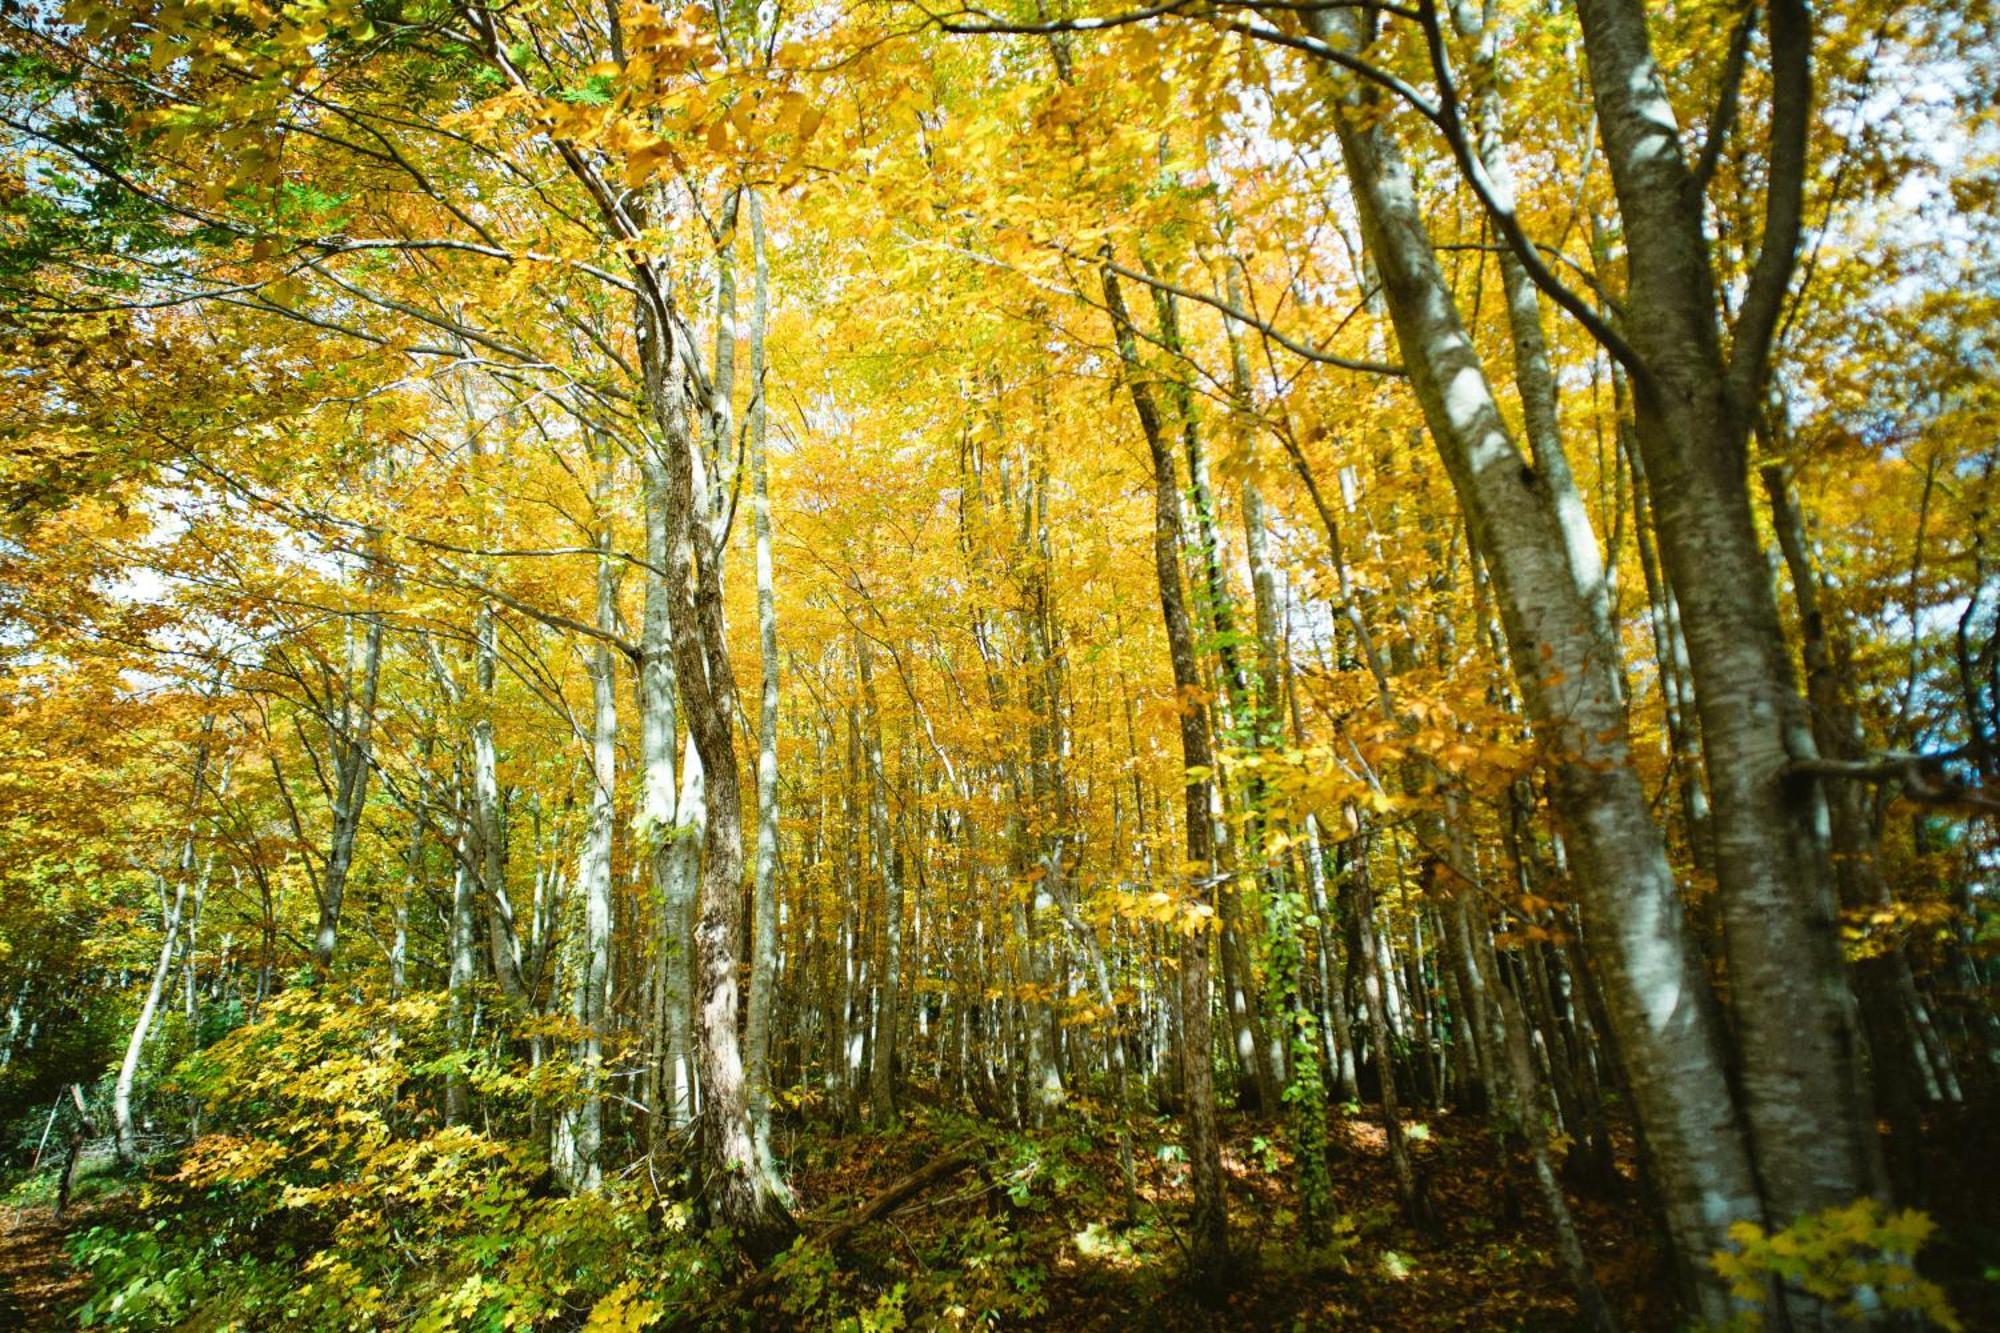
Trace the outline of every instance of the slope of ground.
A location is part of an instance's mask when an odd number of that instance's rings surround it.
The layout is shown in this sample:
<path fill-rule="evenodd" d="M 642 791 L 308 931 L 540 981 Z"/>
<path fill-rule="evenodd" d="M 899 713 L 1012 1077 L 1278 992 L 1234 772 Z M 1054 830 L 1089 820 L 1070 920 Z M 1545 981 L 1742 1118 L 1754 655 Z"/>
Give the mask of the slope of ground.
<path fill-rule="evenodd" d="M 1344 1327 L 1379 1329 L 1561 1329 L 1575 1321 L 1575 1305 L 1555 1256 L 1553 1234 L 1523 1175 L 1501 1168 L 1485 1125 L 1473 1117 L 1447 1114 L 1425 1122 L 1416 1149 L 1440 1217 L 1437 1228 L 1420 1232 L 1399 1217 L 1380 1123 L 1368 1107 L 1338 1122 L 1335 1239 L 1315 1252 L 1297 1247 L 1289 1162 L 1269 1126 L 1238 1115 L 1225 1119 L 1225 1159 L 1240 1272 L 1223 1306 L 1205 1309 L 1183 1289 L 1176 1222 L 1185 1205 L 1185 1168 L 1174 1145 L 1150 1126 L 1136 1137 L 1136 1209 L 1126 1221 L 1116 1140 L 1074 1124 L 1022 1135 L 996 1134 L 946 1116 L 918 1115 L 903 1133 L 830 1145 L 801 1142 L 795 1185 L 807 1214 L 835 1220 L 911 1170 L 975 1140 L 981 1161 L 888 1217 L 854 1232 L 833 1265 L 778 1284 L 758 1298 L 760 1319 L 800 1318 L 844 1309 L 888 1323 L 904 1310 L 989 1309 L 1003 1325 L 1095 1330 Z M 1673 1327 L 1668 1275 L 1634 1197 L 1572 1200 L 1599 1280 L 1627 1327 L 1638 1330 Z"/>
<path fill-rule="evenodd" d="M 70 1313 L 83 1299 L 85 1278 L 70 1267 L 62 1241 L 79 1217 L 74 1211 L 59 1222 L 48 1205 L 0 1205 L 0 1328 L 24 1330 L 33 1333 L 71 1327 Z"/>

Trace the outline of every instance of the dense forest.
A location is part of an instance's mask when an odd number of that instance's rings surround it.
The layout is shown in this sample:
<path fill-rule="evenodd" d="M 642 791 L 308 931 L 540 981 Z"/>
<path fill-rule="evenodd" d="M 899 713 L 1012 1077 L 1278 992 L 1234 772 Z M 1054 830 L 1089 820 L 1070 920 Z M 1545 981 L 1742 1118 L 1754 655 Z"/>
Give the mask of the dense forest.
<path fill-rule="evenodd" d="M 0 40 L 0 1325 L 137 1329 L 1838 1328 L 2000 1327 L 2000 902 L 2000 26 L 1985 0 L 993 0 L 805 4 L 736 0 L 6 0 Z"/>

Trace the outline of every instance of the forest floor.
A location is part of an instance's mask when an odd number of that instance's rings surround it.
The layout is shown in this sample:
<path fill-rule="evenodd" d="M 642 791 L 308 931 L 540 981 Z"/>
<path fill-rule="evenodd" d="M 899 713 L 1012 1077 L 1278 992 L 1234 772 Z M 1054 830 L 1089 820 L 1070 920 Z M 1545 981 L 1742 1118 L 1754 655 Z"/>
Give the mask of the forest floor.
<path fill-rule="evenodd" d="M 1302 1252 L 1297 1239 L 1293 1166 L 1270 1122 L 1235 1113 L 1222 1119 L 1237 1280 L 1219 1308 L 1196 1303 L 1181 1281 L 1183 1243 L 1173 1228 L 1186 1208 L 1187 1172 L 1164 1125 L 1135 1142 L 1137 1221 L 1124 1223 L 1116 1139 L 1058 1132 L 988 1138 L 985 1165 L 944 1183 L 848 1238 L 839 1275 L 851 1310 L 905 1282 L 975 1285 L 981 1263 L 1011 1272 L 1019 1303 L 996 1300 L 1002 1327 L 1190 1333 L 1240 1329 L 1561 1330 L 1579 1326 L 1576 1303 L 1557 1257 L 1554 1230 L 1523 1166 L 1502 1170 L 1483 1116 L 1451 1112 L 1411 1119 L 1412 1148 L 1437 1218 L 1430 1228 L 1412 1227 L 1399 1211 L 1378 1108 L 1365 1106 L 1333 1119 L 1336 1238 L 1318 1251 Z M 1948 1292 L 1966 1328 L 2000 1328 L 2000 1144 L 1977 1112 L 1934 1115 L 1925 1128 L 1931 1207 L 1941 1227 L 1923 1266 Z M 1622 1327 L 1637 1333 L 1682 1328 L 1670 1265 L 1640 1193 L 1632 1139 L 1615 1132 L 1620 1178 L 1609 1192 L 1567 1194 L 1596 1278 Z M 962 1148 L 961 1122 L 918 1113 L 897 1134 L 845 1138 L 793 1161 L 793 1182 L 805 1215 L 832 1219 L 929 1161 Z M 1015 1243 L 988 1258 L 958 1239 L 999 1219 Z M 784 1313 L 767 1296 L 759 1306 L 768 1319 Z"/>
<path fill-rule="evenodd" d="M 1149 1121 L 1134 1132 L 1135 1202 L 1127 1221 L 1117 1140 L 1076 1107 L 1044 1129 L 1016 1134 L 954 1112 L 912 1107 L 897 1130 L 828 1136 L 822 1127 L 780 1136 L 805 1233 L 816 1237 L 927 1164 L 963 1161 L 885 1216 L 848 1234 L 835 1255 L 751 1280 L 706 1311 L 710 1323 L 760 1329 L 818 1327 L 858 1317 L 859 1328 L 928 1328 L 940 1311 L 960 1310 L 999 1327 L 1188 1333 L 1243 1329 L 1562 1330 L 1577 1326 L 1576 1306 L 1556 1256 L 1553 1229 L 1523 1169 L 1502 1170 L 1483 1117 L 1458 1111 L 1411 1118 L 1412 1145 L 1437 1221 L 1417 1229 L 1400 1214 L 1377 1108 L 1355 1108 L 1333 1118 L 1334 1239 L 1310 1253 L 1299 1247 L 1293 1166 L 1270 1122 L 1237 1112 L 1222 1118 L 1236 1278 L 1219 1306 L 1197 1303 L 1180 1280 L 1188 1176 L 1170 1121 Z M 1925 1138 L 1937 1240 L 1923 1267 L 1947 1287 L 1965 1328 L 2000 1328 L 2000 1142 L 1976 1112 L 1932 1117 Z M 85 1279 L 69 1266 L 65 1236 L 116 1216 L 131 1181 L 103 1173 L 60 1223 L 46 1200 L 20 1190 L 0 1202 L 0 1329 L 45 1330 L 72 1327 Z M 1670 1271 L 1637 1186 L 1630 1138 L 1618 1142 L 1620 1181 L 1607 1195 L 1568 1195 L 1597 1279 L 1622 1327 L 1638 1333 L 1679 1328 Z"/>
<path fill-rule="evenodd" d="M 980 1168 L 967 1171 L 854 1234 L 843 1250 L 840 1277 L 853 1308 L 901 1283 L 926 1280 L 976 1286 L 980 1268 L 1007 1269 L 1014 1293 L 978 1293 L 1002 1312 L 1002 1325 L 1116 1331 L 1322 1328 L 1556 1330 L 1576 1322 L 1576 1306 L 1556 1256 L 1554 1234 L 1525 1173 L 1500 1171 L 1484 1119 L 1460 1112 L 1413 1121 L 1415 1155 L 1438 1219 L 1434 1227 L 1415 1229 L 1400 1214 L 1380 1120 L 1365 1108 L 1334 1122 L 1335 1239 L 1310 1253 L 1298 1246 L 1292 1165 L 1271 1125 L 1243 1115 L 1224 1116 L 1223 1128 L 1236 1279 L 1220 1307 L 1197 1304 L 1180 1280 L 1183 1242 L 1174 1228 L 1185 1208 L 1188 1169 L 1165 1135 L 1135 1136 L 1136 1220 L 1125 1222 L 1117 1140 L 1084 1132 L 999 1136 Z M 1645 1330 L 1675 1327 L 1670 1274 L 1632 1185 L 1628 1159 L 1620 1198 L 1570 1197 L 1597 1277 L 1626 1328 Z M 918 1114 L 897 1134 L 843 1141 L 794 1161 L 793 1184 L 807 1217 L 835 1218 L 911 1171 L 961 1148 L 954 1122 Z M 1012 1239 L 989 1256 L 965 1245 L 963 1236 L 997 1231 Z M 773 1319 L 784 1311 L 767 1297 L 760 1308 Z"/>
<path fill-rule="evenodd" d="M 63 1241 L 85 1213 L 73 1208 L 66 1217 L 58 1221 L 51 1206 L 44 1204 L 0 1205 L 0 1328 L 36 1333 L 74 1326 L 71 1313 L 84 1299 L 85 1276 L 71 1268 Z"/>

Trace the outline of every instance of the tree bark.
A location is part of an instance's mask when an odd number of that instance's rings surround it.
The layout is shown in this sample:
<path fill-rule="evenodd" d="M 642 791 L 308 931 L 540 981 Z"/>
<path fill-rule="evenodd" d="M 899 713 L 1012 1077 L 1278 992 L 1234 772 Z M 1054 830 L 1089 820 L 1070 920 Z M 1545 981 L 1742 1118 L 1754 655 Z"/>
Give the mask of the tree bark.
<path fill-rule="evenodd" d="M 681 364 L 661 305 L 642 303 L 640 334 L 647 398 L 664 472 L 668 581 L 674 601 L 670 618 L 678 688 L 705 779 L 705 854 L 696 905 L 697 1066 L 702 1093 L 700 1116 L 705 1198 L 717 1220 L 731 1228 L 743 1249 L 760 1263 L 773 1257 L 796 1235 L 796 1225 L 758 1166 L 749 1119 L 739 1037 L 737 943 L 741 930 L 743 865 L 739 768 L 733 745 L 736 688 L 723 625 L 719 550 L 709 546 L 695 516 L 708 510 L 684 400 Z"/>
<path fill-rule="evenodd" d="M 876 979 L 869 1071 L 869 1097 L 871 1116 L 879 1127 L 896 1122 L 895 1065 L 897 1052 L 903 896 L 889 810 L 886 773 L 883 757 L 879 706 L 873 681 L 872 654 L 865 635 L 855 634 L 856 659 L 864 709 L 863 742 L 869 782 L 869 841 L 882 891 L 880 964 Z"/>
<path fill-rule="evenodd" d="M 1913 1201 L 1923 1196 L 1923 1163 L 1916 1093 L 1931 1072 L 1904 996 L 1915 987 L 1902 943 L 1894 942 L 1854 965 L 1857 998 L 1867 1037 L 1874 1102 L 1890 1126 L 1889 1166 L 1898 1196 Z M 1759 471 L 1798 611 L 1800 645 L 1815 741 L 1821 754 L 1837 760 L 1865 759 L 1866 746 L 1853 693 L 1838 664 L 1849 656 L 1836 647 L 1842 637 L 1823 606 L 1804 521 L 1784 464 L 1770 463 Z M 1859 784 L 1838 781 L 1826 791 L 1835 874 L 1842 908 L 1867 912 L 1890 905 L 1892 896 L 1878 860 L 1877 838 Z"/>
<path fill-rule="evenodd" d="M 195 825 L 209 763 L 210 738 L 214 727 L 213 713 L 203 719 L 202 737 L 197 746 L 187 820 L 181 849 L 174 893 L 164 912 L 161 949 L 147 991 L 129 1037 L 113 1090 L 113 1113 L 115 1148 L 120 1162 L 129 1166 L 137 1160 L 137 1131 L 133 1108 L 133 1096 L 143 1049 L 164 993 L 176 947 L 178 933 L 195 865 Z"/>
<path fill-rule="evenodd" d="M 475 908 L 477 883 L 473 854 L 477 838 L 467 835 L 465 817 L 461 812 L 451 913 L 448 925 L 449 968 L 448 985 L 454 1053 L 461 1062 L 470 1058 L 474 1019 L 474 1001 L 471 990 L 477 968 Z M 470 1086 L 461 1064 L 455 1063 L 446 1078 L 446 1121 L 453 1125 L 468 1123 L 471 1111 Z"/>
<path fill-rule="evenodd" d="M 779 712 L 779 664 L 767 457 L 766 338 L 769 316 L 769 264 L 762 201 L 757 192 L 747 192 L 753 251 L 753 295 L 750 357 L 749 458 L 752 474 L 757 606 L 761 668 L 757 777 L 757 838 L 752 901 L 751 962 L 746 1023 L 746 1074 L 752 1130 L 760 1168 L 776 1187 L 780 1182 L 770 1144 L 771 1090 L 771 1011 L 778 957 L 777 869 L 779 853 L 779 774 L 777 736 Z"/>
<path fill-rule="evenodd" d="M 1675 116 L 1650 47 L 1647 12 L 1639 0 L 1581 0 L 1578 6 L 1598 121 L 1627 244 L 1629 339 L 1643 365 L 1634 382 L 1639 444 L 1651 482 L 1661 557 L 1686 633 L 1711 798 L 1732 1010 L 1742 1054 L 1744 1102 L 1765 1200 L 1775 1225 L 1879 1192 L 1880 1167 L 1864 1079 L 1865 1046 L 1840 954 L 1833 875 L 1822 833 L 1826 810 L 1816 781 L 1788 773 L 1790 763 L 1818 757 L 1806 710 L 1794 686 L 1786 644 L 1755 528 L 1747 482 L 1747 445 L 1768 370 L 1769 336 L 1796 246 L 1809 76 L 1810 23 L 1803 0 L 1778 0 L 1767 8 L 1773 75 L 1773 134 L 1764 245 L 1742 300 L 1731 354 L 1722 351 L 1715 280 L 1703 225 L 1701 189 L 1684 159 Z"/>
<path fill-rule="evenodd" d="M 335 781 L 330 842 L 319 892 L 319 916 L 314 941 L 314 970 L 322 982 L 330 975 L 337 945 L 345 891 L 360 826 L 372 764 L 371 737 L 380 673 L 384 626 L 380 613 L 369 614 L 359 664 L 354 662 L 350 651 L 349 678 L 342 683 L 346 693 L 339 718 L 330 720 L 331 750 L 335 758 Z M 358 688 L 352 676 L 358 665 Z"/>
<path fill-rule="evenodd" d="M 1213 761 L 1190 622 L 1182 590 L 1180 564 L 1182 536 L 1178 482 L 1152 380 L 1137 356 L 1136 334 L 1116 278 L 1108 268 L 1100 272 L 1126 381 L 1153 462 L 1155 568 L 1178 701 L 1184 780 L 1184 831 L 1191 884 L 1180 925 L 1179 1052 L 1194 1206 L 1189 1225 L 1190 1280 L 1197 1293 L 1212 1300 L 1227 1286 L 1230 1252 L 1220 1150 L 1215 1119 L 1209 957 L 1212 910 L 1206 884 L 1217 872 L 1211 818 L 1210 775 Z"/>
<path fill-rule="evenodd" d="M 1389 969 L 1384 966 L 1374 915 L 1374 903 L 1368 863 L 1370 838 L 1364 837 L 1356 848 L 1348 869 L 1355 915 L 1360 931 L 1363 991 L 1367 1021 L 1372 1038 L 1388 1152 L 1401 1206 L 1408 1224 L 1421 1231 L 1433 1230 L 1437 1222 L 1426 1185 L 1414 1164 L 1402 1122 L 1397 1089 L 1395 1049 L 1387 1007 Z"/>
<path fill-rule="evenodd" d="M 1722 1034 L 1698 956 L 1683 920 L 1678 889 L 1631 757 L 1613 645 L 1595 632 L 1547 493 L 1506 432 L 1488 382 L 1438 264 L 1408 170 L 1373 91 L 1334 79 L 1329 100 L 1366 239 L 1419 404 L 1492 575 L 1511 658 L 1529 711 L 1553 769 L 1555 803 L 1574 836 L 1585 917 L 1607 957 L 1605 988 L 1623 1050 L 1629 1055 L 1636 1110 L 1659 1169 L 1671 1235 L 1694 1306 L 1706 1318 L 1727 1319 L 1731 1306 L 1726 1287 L 1706 1266 L 1707 1255 L 1726 1245 L 1729 1222 L 1763 1215 L 1724 1066 Z M 1352 50 L 1361 34 L 1349 14 L 1316 11 L 1307 21 L 1322 38 Z"/>
<path fill-rule="evenodd" d="M 577 868 L 577 888 L 582 901 L 582 930 L 572 950 L 573 1016 L 584 1032 L 576 1052 L 583 1076 L 579 1104 L 559 1120 L 556 1160 L 559 1173 L 573 1192 L 591 1192 L 601 1186 L 600 1154 L 603 1136 L 603 1053 L 607 1030 L 612 938 L 612 858 L 615 817 L 617 726 L 615 662 L 607 640 L 597 639 L 590 650 L 591 701 L 589 821 Z M 596 624 L 608 634 L 616 629 L 616 583 L 609 509 L 615 463 L 612 441 L 606 435 L 601 440 L 594 500 L 597 521 Z"/>
<path fill-rule="evenodd" d="M 1226 704 L 1219 724 L 1212 708 L 1208 713 L 1212 732 L 1219 727 L 1230 745 L 1241 741 L 1254 713 L 1250 682 L 1238 649 L 1235 604 L 1224 570 L 1223 553 L 1207 459 L 1191 387 L 1181 366 L 1162 382 L 1180 429 L 1189 478 L 1187 494 L 1192 512 L 1196 564 L 1199 578 L 1198 614 L 1190 618 L 1210 631 Z M 1267 1037 L 1237 882 L 1230 876 L 1216 885 L 1225 996 L 1231 1024 L 1231 1045 L 1240 1071 L 1264 1114 L 1278 1109 L 1281 1069 L 1275 1067 Z M 1156 285 L 1150 289 L 1160 327 L 1159 343 L 1170 356 L 1185 358 L 1175 297 Z M 1224 823 L 1211 835 L 1218 858 L 1224 858 L 1229 846 Z M 1262 824 L 1252 819 L 1250 834 L 1261 838 Z M 1261 846 L 1247 849 L 1252 862 L 1260 860 Z"/>

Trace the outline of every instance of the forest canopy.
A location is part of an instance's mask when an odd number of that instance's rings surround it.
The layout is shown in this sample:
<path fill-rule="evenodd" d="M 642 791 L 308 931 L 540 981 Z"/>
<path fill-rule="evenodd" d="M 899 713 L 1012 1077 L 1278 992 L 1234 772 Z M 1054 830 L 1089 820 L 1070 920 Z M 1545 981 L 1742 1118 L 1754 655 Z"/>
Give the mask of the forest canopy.
<path fill-rule="evenodd" d="M 1993 1111 L 2000 1094 L 2000 840 L 2000 137 L 1990 5 L 1879 0 L 1070 0 L 644 3 L 639 0 L 8 0 L 0 15 L 0 1177 L 6 1191 L 0 1323 L 121 1328 L 1346 1327 L 1957 1329 L 2000 1317 Z"/>

